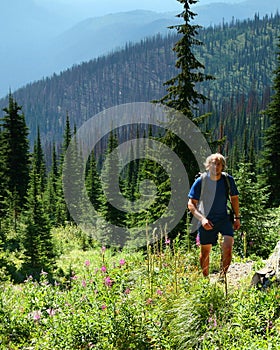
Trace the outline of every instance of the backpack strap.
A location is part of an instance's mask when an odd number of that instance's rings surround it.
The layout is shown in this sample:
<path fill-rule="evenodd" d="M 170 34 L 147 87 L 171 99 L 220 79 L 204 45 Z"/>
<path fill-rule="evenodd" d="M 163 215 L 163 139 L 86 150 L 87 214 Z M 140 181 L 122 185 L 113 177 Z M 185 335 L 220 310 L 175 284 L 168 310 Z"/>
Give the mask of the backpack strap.
<path fill-rule="evenodd" d="M 200 200 L 204 197 L 203 196 L 204 192 L 205 184 L 206 181 L 205 181 L 207 177 L 207 173 L 206 171 L 200 174 L 201 181 L 201 185 Z"/>
<path fill-rule="evenodd" d="M 231 193 L 231 189 L 229 177 L 229 174 L 225 172 L 222 172 L 222 176 L 224 180 L 226 188 L 226 190 L 227 198 L 229 199 Z"/>

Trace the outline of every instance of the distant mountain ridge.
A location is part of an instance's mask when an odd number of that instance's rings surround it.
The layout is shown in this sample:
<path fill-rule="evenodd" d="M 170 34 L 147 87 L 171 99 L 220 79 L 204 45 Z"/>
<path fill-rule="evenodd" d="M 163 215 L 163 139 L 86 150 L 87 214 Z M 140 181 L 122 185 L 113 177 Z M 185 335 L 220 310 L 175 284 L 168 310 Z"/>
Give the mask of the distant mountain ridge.
<path fill-rule="evenodd" d="M 156 35 L 138 43 L 126 45 L 124 49 L 112 53 L 70 68 L 60 74 L 37 81 L 17 90 L 13 94 L 18 104 L 22 106 L 30 132 L 30 138 L 31 142 L 35 141 L 38 125 L 44 147 L 51 151 L 54 142 L 60 145 L 65 126 L 66 116 L 69 115 L 71 123 L 78 128 L 87 120 L 105 109 L 126 103 L 139 102 L 148 102 L 152 100 L 161 98 L 166 92 L 164 82 L 173 77 L 178 73 L 175 66 L 176 58 L 173 48 L 178 36 L 174 33 L 167 36 Z M 261 120 L 257 118 L 259 111 L 265 108 L 270 99 L 273 73 L 276 67 L 276 56 L 278 39 L 280 35 L 280 14 L 270 17 L 266 16 L 263 20 L 256 16 L 253 20 L 242 21 L 234 25 L 224 25 L 214 28 L 201 29 L 199 35 L 204 45 L 198 47 L 197 55 L 204 64 L 206 73 L 214 76 L 216 80 L 196 86 L 205 96 L 209 97 L 209 103 L 199 108 L 200 113 L 214 112 L 210 127 L 217 131 L 222 120 L 227 126 L 226 132 L 230 141 L 247 130 L 249 124 L 253 139 L 259 139 L 259 129 L 253 129 Z M 9 100 L 5 98 L 0 100 L 0 108 L 6 107 Z M 250 118 L 256 119 L 249 122 Z"/>
<path fill-rule="evenodd" d="M 136 42 L 146 37 L 151 36 L 157 33 L 166 34 L 168 26 L 179 23 L 179 19 L 175 17 L 176 13 L 160 13 L 140 10 L 113 14 L 100 17 L 90 18 L 75 24 L 66 19 L 44 9 L 32 0 L 11 0 L 7 2 L 3 0 L 0 4 L 1 37 L 0 46 L 0 96 L 6 95 L 10 88 L 13 92 L 19 87 L 31 82 L 64 70 L 72 66 L 109 53 L 124 46 L 128 42 Z M 233 17 L 237 19 L 253 18 L 254 14 L 258 13 L 261 17 L 267 14 L 276 13 L 279 6 L 275 0 L 247 0 L 238 4 L 215 3 L 210 5 L 199 6 L 199 2 L 193 7 L 193 11 L 198 14 L 195 21 L 204 27 L 225 22 L 231 22 Z M 89 7 L 89 17 L 93 13 Z"/>

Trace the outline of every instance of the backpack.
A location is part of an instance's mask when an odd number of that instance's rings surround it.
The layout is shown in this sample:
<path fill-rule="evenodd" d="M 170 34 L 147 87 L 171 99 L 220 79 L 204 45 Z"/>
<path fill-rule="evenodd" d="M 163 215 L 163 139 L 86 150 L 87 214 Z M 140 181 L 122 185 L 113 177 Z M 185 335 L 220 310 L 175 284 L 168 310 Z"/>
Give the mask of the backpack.
<path fill-rule="evenodd" d="M 231 190 L 229 177 L 228 176 L 229 174 L 225 172 L 222 172 L 222 177 L 224 181 L 226 189 L 226 193 L 227 199 L 230 203 L 230 206 L 228 205 L 227 204 L 228 214 L 232 223 L 234 222 L 234 213 L 230 199 Z M 195 180 L 200 177 L 201 177 L 201 192 L 200 197 L 204 196 L 203 195 L 205 183 L 205 180 L 207 176 L 207 172 L 202 172 L 204 173 L 199 173 L 195 176 Z"/>

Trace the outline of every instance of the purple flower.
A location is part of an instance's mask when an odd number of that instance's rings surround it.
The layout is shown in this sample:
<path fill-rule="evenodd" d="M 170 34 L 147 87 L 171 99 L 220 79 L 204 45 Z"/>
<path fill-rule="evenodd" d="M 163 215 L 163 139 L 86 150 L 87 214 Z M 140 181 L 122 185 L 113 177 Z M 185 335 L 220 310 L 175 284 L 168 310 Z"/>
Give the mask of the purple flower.
<path fill-rule="evenodd" d="M 106 265 L 105 267 L 104 264 L 101 268 L 101 270 L 104 274 L 107 270 Z"/>
<path fill-rule="evenodd" d="M 123 292 L 128 295 L 129 293 L 130 295 L 131 290 L 129 288 L 125 288 L 127 289 Z"/>
<path fill-rule="evenodd" d="M 86 287 L 86 281 L 84 279 L 82 282 L 82 286 L 85 287 Z"/>
<path fill-rule="evenodd" d="M 88 260 L 85 261 L 85 266 L 88 267 L 90 266 L 90 261 Z"/>
<path fill-rule="evenodd" d="M 39 321 L 41 317 L 41 311 L 36 310 L 36 311 L 33 312 L 33 320 L 35 321 Z"/>
<path fill-rule="evenodd" d="M 119 263 L 120 265 L 121 266 L 122 266 L 126 263 L 124 259 L 120 259 Z"/>
<path fill-rule="evenodd" d="M 210 327 L 217 327 L 217 322 L 215 317 L 213 318 L 214 317 L 209 317 L 208 322 L 210 325 Z"/>
<path fill-rule="evenodd" d="M 50 317 L 54 316 L 56 312 L 56 310 L 50 308 L 46 310 Z"/>
<path fill-rule="evenodd" d="M 102 310 L 105 310 L 107 307 L 104 303 L 101 307 Z"/>
<path fill-rule="evenodd" d="M 105 286 L 110 287 L 112 287 L 113 282 L 109 276 L 105 278 L 104 281 Z"/>
<path fill-rule="evenodd" d="M 155 292 L 159 295 L 162 295 L 164 293 L 159 289 Z"/>
<path fill-rule="evenodd" d="M 170 239 L 166 238 L 165 243 L 167 245 L 171 244 L 170 243 Z"/>

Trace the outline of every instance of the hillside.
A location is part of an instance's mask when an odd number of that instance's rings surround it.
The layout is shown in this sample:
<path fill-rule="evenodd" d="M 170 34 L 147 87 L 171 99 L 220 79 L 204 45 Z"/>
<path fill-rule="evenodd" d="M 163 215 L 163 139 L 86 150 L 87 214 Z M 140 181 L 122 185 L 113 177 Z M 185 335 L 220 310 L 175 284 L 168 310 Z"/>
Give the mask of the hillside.
<path fill-rule="evenodd" d="M 174 66 L 176 58 L 172 49 L 178 38 L 175 33 L 165 36 L 158 35 L 135 44 L 128 44 L 124 49 L 73 67 L 63 72 L 30 84 L 14 92 L 14 96 L 25 112 L 27 124 L 30 129 L 30 138 L 33 143 L 38 125 L 40 129 L 43 143 L 47 148 L 50 143 L 61 141 L 67 113 L 72 123 L 79 127 L 84 121 L 105 109 L 120 104 L 132 102 L 150 101 L 161 97 L 165 92 L 164 82 L 177 73 Z M 280 34 L 280 15 L 271 16 L 261 19 L 257 16 L 252 20 L 238 21 L 229 25 L 223 25 L 201 30 L 199 37 L 205 45 L 197 54 L 205 64 L 206 72 L 215 76 L 216 80 L 197 88 L 210 98 L 210 102 L 199 111 L 202 112 L 212 111 L 211 127 L 216 128 L 222 120 L 225 124 L 225 133 L 230 140 L 235 138 L 236 134 L 246 127 L 248 112 L 251 118 L 256 118 L 258 112 L 266 106 L 270 98 L 273 73 L 276 61 L 277 39 Z M 240 110 L 240 104 L 246 109 L 237 125 L 233 125 L 239 117 L 236 113 Z M 259 125 L 256 129 L 252 129 L 254 136 L 259 139 Z M 1 99 L 0 106 L 7 106 L 7 99 Z"/>
<path fill-rule="evenodd" d="M 109 53 L 123 47 L 127 42 L 135 42 L 158 33 L 166 34 L 167 26 L 171 25 L 177 20 L 175 15 L 181 12 L 181 4 L 175 0 L 170 0 L 165 4 L 155 0 L 138 3 L 126 1 L 126 5 L 119 1 L 111 5 L 103 2 L 97 6 L 95 1 L 86 1 L 83 5 L 78 1 L 24 0 L 0 1 L 1 40 L 0 49 L 0 96 L 4 97 L 10 88 L 13 91 L 26 84 L 50 75 L 54 73 L 58 74 L 74 64 L 79 64 Z M 200 0 L 193 7 L 194 12 L 198 14 L 194 21 L 205 28 L 223 23 L 231 22 L 233 18 L 238 20 L 253 19 L 256 13 L 261 17 L 273 14 L 280 8 L 276 0 L 241 0 L 237 2 L 221 0 L 216 2 L 206 6 Z M 98 12 L 98 8 L 103 10 Z"/>

